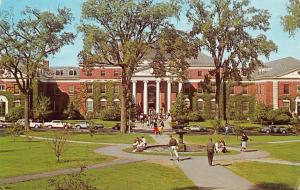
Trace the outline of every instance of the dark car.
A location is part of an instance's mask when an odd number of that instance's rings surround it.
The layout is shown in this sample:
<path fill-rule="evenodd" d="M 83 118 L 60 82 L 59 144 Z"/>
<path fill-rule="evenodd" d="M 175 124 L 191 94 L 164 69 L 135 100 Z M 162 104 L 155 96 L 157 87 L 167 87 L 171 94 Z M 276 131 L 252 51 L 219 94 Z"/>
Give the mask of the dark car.
<path fill-rule="evenodd" d="M 286 134 L 288 132 L 288 128 L 282 126 L 274 125 L 268 125 L 270 126 L 263 127 L 260 131 L 260 132 L 268 134 L 271 133 L 279 133 Z"/>
<path fill-rule="evenodd" d="M 6 128 L 12 125 L 12 123 L 9 123 L 5 121 L 0 120 L 0 127 L 5 128 Z"/>
<path fill-rule="evenodd" d="M 116 123 L 112 128 L 114 130 L 120 130 L 121 126 L 121 124 L 120 123 Z M 134 128 L 132 127 L 134 126 L 130 126 L 130 129 Z"/>

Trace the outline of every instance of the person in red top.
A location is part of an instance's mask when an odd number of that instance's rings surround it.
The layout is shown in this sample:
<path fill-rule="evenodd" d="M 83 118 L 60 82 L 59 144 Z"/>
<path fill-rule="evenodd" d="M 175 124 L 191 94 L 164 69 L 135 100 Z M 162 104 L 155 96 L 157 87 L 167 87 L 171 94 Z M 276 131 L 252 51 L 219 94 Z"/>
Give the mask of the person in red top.
<path fill-rule="evenodd" d="M 158 130 L 158 126 L 156 120 L 153 124 L 154 134 L 157 136 L 159 132 Z"/>

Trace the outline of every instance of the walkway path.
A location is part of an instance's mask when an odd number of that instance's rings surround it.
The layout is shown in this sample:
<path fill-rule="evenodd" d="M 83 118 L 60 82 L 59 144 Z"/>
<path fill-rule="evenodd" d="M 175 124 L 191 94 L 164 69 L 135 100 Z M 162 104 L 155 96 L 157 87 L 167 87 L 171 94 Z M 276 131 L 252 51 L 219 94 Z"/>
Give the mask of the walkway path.
<path fill-rule="evenodd" d="M 262 151 L 255 151 L 253 152 L 243 152 L 239 154 L 233 155 L 216 156 L 214 159 L 214 167 L 208 166 L 207 158 L 202 156 L 191 156 L 191 158 L 180 162 L 174 161 L 170 161 L 170 163 L 177 165 L 185 174 L 188 178 L 192 180 L 196 186 L 201 187 L 202 190 L 259 190 L 261 189 L 248 181 L 232 172 L 224 167 L 223 167 L 222 163 L 227 162 L 241 161 L 247 160 L 271 163 L 285 164 L 295 166 L 300 166 L 300 163 L 296 163 L 280 160 L 276 160 L 265 158 L 270 154 Z M 112 161 L 89 166 L 85 169 L 105 168 L 117 164 L 124 164 L 134 162 L 147 160 L 168 161 L 170 156 L 164 155 L 156 155 L 134 154 L 122 151 L 130 145 L 126 144 L 102 143 L 93 142 L 77 141 L 68 141 L 73 143 L 88 144 L 103 144 L 110 145 L 94 150 L 98 153 L 110 155 L 119 158 Z M 0 179 L 0 185 L 5 184 L 44 178 L 80 172 L 81 168 L 75 168 L 63 169 L 44 173 L 20 176 Z M 158 136 L 152 135 L 153 139 L 159 144 L 167 144 L 169 139 L 168 135 L 164 135 Z M 298 142 L 298 140 L 292 140 L 290 141 L 286 141 L 268 142 L 271 143 L 277 143 Z M 32 138 L 43 140 L 52 140 L 51 138 L 37 137 Z M 239 148 L 230 147 L 230 149 L 239 150 Z"/>

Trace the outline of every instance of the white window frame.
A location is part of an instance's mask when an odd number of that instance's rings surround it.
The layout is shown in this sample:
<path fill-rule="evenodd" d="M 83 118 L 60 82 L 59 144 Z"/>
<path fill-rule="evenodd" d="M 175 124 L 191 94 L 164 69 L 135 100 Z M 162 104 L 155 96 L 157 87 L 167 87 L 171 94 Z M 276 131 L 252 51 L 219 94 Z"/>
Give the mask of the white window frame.
<path fill-rule="evenodd" d="M 0 84 L 0 91 L 6 91 L 6 84 Z"/>
<path fill-rule="evenodd" d="M 291 105 L 291 101 L 289 100 L 283 100 L 283 109 L 284 108 L 288 108 L 289 112 L 290 111 Z M 284 106 L 286 102 L 287 103 L 290 105 L 287 107 Z"/>
<path fill-rule="evenodd" d="M 94 109 L 93 100 L 92 98 L 88 98 L 86 101 L 86 111 L 89 112 L 93 112 Z M 88 104 L 91 103 L 90 105 Z"/>

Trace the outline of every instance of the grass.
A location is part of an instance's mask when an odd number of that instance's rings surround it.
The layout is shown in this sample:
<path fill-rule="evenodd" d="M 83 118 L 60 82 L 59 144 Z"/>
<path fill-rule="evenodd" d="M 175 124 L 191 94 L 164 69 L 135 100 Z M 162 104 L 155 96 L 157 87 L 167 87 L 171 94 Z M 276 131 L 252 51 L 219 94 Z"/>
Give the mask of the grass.
<path fill-rule="evenodd" d="M 99 119 L 92 119 L 92 121 L 96 124 L 103 124 L 105 128 L 112 128 L 116 123 L 120 123 L 120 121 L 106 121 Z M 78 123 L 82 121 L 86 121 L 84 120 L 65 120 L 63 121 L 71 124 L 75 124 Z"/>
<path fill-rule="evenodd" d="M 138 154 L 153 155 L 164 155 L 166 156 L 171 154 L 168 152 L 132 152 L 132 148 L 130 147 L 122 150 L 128 153 Z M 207 153 L 205 152 L 178 152 L 179 156 L 207 156 Z M 239 152 L 237 151 L 231 150 L 224 154 L 223 153 L 217 154 L 215 154 L 215 156 L 232 155 L 238 154 Z"/>
<path fill-rule="evenodd" d="M 57 163 L 55 155 L 54 155 L 51 142 L 31 140 L 31 141 L 25 138 L 18 137 L 14 143 L 12 137 L 6 136 L 0 138 L 0 161 L 1 165 L 0 170 L 0 178 L 29 174 L 40 173 L 40 172 L 51 171 L 63 168 L 77 167 L 81 165 L 90 165 L 90 164 L 103 162 L 114 159 L 112 157 L 95 153 L 94 150 L 99 147 L 101 147 L 101 145 L 74 144 L 68 143 L 65 146 L 65 151 L 61 158 L 61 162 Z"/>
<path fill-rule="evenodd" d="M 232 125 L 241 126 L 239 127 L 248 128 L 259 128 L 263 125 L 249 122 L 239 122 L 231 120 L 229 120 L 229 123 Z M 206 121 L 198 122 L 189 122 L 189 125 L 198 125 L 202 127 L 213 128 L 214 128 L 214 120 L 204 120 Z M 221 122 L 222 126 L 225 126 L 225 122 L 223 119 Z"/>
<path fill-rule="evenodd" d="M 271 164 L 255 162 L 241 162 L 239 163 L 234 163 L 227 167 L 232 171 L 241 176 L 258 185 L 266 190 L 293 190 L 300 185 L 300 167 L 276 164 Z"/>
<path fill-rule="evenodd" d="M 96 134 L 92 137 L 87 133 L 72 133 L 71 137 L 70 138 L 71 140 L 82 141 L 92 142 L 103 143 L 115 143 L 128 144 L 132 144 L 134 139 L 137 137 L 145 136 L 144 137 L 148 140 L 146 141 L 150 144 L 154 143 L 154 141 L 152 137 L 150 135 L 146 134 L 136 134 L 132 133 L 128 134 L 115 133 L 109 134 Z M 53 131 L 32 131 L 31 130 L 30 135 L 34 136 L 45 137 L 49 137 L 49 138 L 53 137 Z"/>
<path fill-rule="evenodd" d="M 149 190 L 160 190 L 193 189 L 197 189 L 192 182 L 185 176 L 183 172 L 176 167 L 172 166 L 168 167 L 157 164 L 153 164 L 144 162 L 135 163 L 120 165 L 116 165 L 108 168 L 102 169 L 98 169 L 92 170 L 85 172 L 87 178 L 90 184 L 100 189 L 119 190 L 119 189 L 126 190 L 138 189 Z M 46 189 L 53 190 L 53 188 L 47 188 L 48 184 L 46 179 L 41 180 L 36 180 L 32 181 L 13 184 L 5 185 L 6 188 L 10 188 L 16 190 Z"/>

